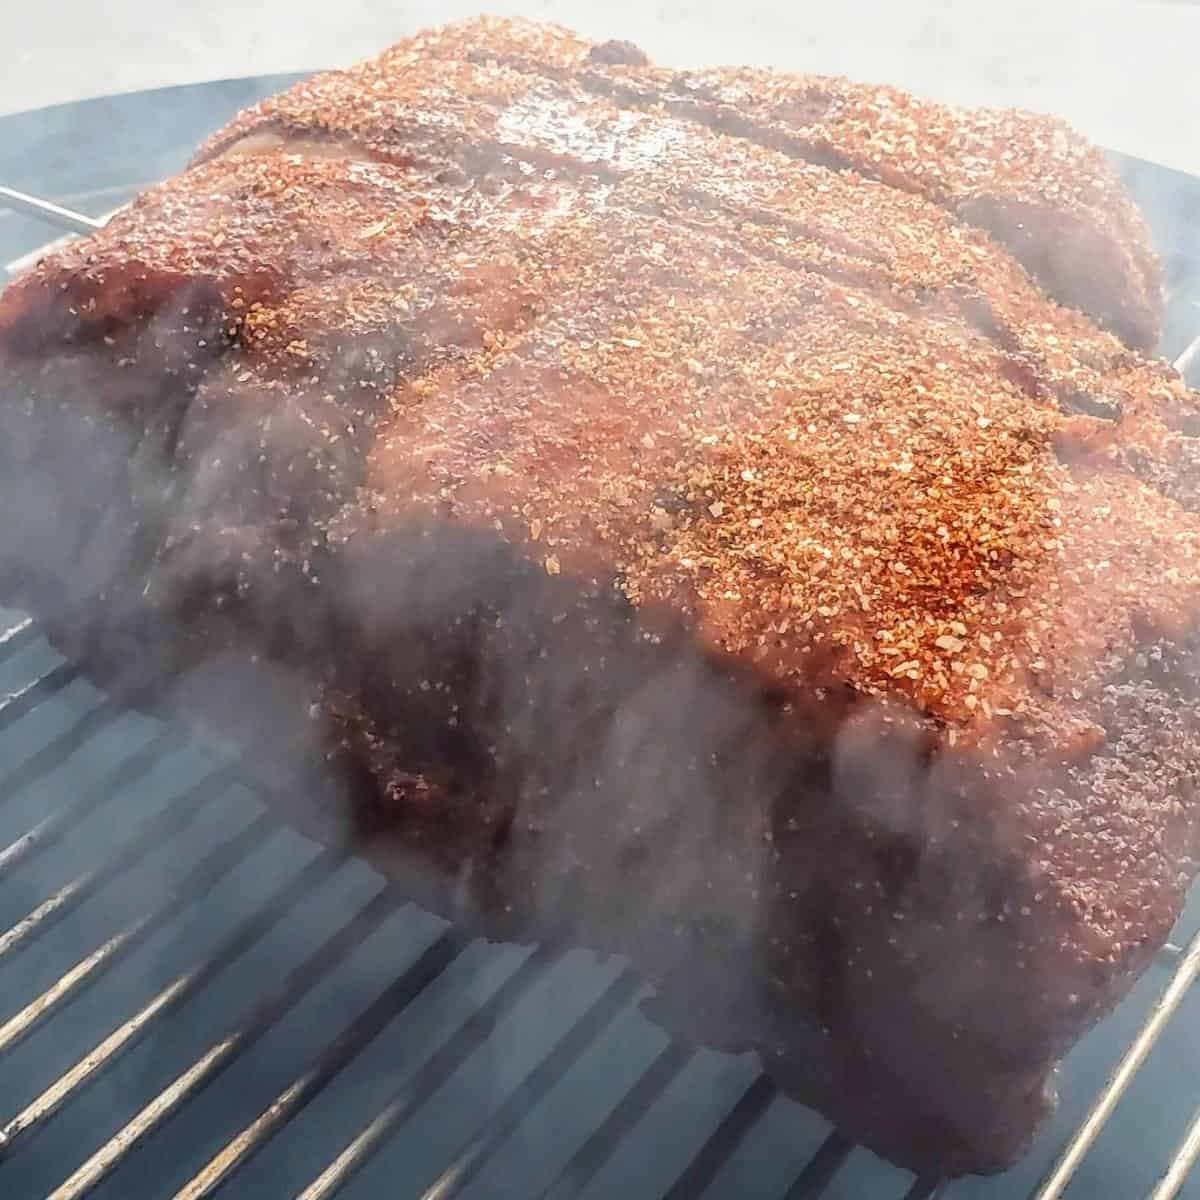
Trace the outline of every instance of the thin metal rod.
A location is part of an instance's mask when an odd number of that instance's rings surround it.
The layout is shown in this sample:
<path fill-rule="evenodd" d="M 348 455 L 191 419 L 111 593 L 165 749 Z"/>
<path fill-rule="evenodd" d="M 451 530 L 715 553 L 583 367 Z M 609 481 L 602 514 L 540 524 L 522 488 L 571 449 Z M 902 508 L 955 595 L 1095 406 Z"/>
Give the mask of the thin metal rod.
<path fill-rule="evenodd" d="M 29 618 L 25 618 L 15 625 L 0 632 L 0 660 L 14 653 L 35 639 L 36 633 L 33 621 Z"/>
<path fill-rule="evenodd" d="M 854 1149 L 854 1144 L 837 1131 L 829 1135 L 787 1192 L 784 1200 L 814 1200 L 823 1194 Z"/>
<path fill-rule="evenodd" d="M 83 814 L 91 815 L 120 795 L 123 789 L 149 771 L 163 757 L 184 744 L 185 739 L 179 730 L 168 728 L 159 732 L 109 773 L 107 778 L 97 790 L 83 789 L 76 793 L 75 798 L 49 814 L 19 838 L 0 850 L 0 878 L 31 858 L 56 844 L 74 828 Z M 130 859 L 126 845 L 113 861 L 119 866 L 125 865 Z M 4 953 L 6 934 L 0 937 L 0 958 Z M 212 786 L 215 777 L 209 775 L 204 786 Z M 101 875 L 106 868 L 99 868 L 96 873 Z M 187 794 L 191 797 L 196 789 L 191 789 Z M 113 871 L 109 870 L 105 877 L 110 877 Z"/>
<path fill-rule="evenodd" d="M 211 956 L 180 974 L 145 1005 L 141 1010 L 111 1033 L 0 1130 L 0 1155 L 8 1154 L 36 1130 L 40 1129 L 67 1103 L 146 1036 L 157 1022 L 174 1012 L 263 937 L 318 885 L 336 870 L 341 859 L 327 851 L 313 859 L 300 873 L 281 886 L 259 910 L 239 924 Z"/>
<path fill-rule="evenodd" d="M 671 1041 L 650 1064 L 605 1120 L 576 1152 L 561 1173 L 542 1194 L 539 1200 L 570 1200 L 583 1192 L 623 1140 L 695 1058 L 695 1048 Z"/>
<path fill-rule="evenodd" d="M 1065 1147 L 1059 1159 L 1033 1194 L 1031 1200 L 1056 1200 L 1063 1195 L 1084 1158 L 1099 1135 L 1132 1080 L 1144 1062 L 1200 971 L 1200 932 L 1191 941 L 1177 969 L 1084 1120 Z"/>
<path fill-rule="evenodd" d="M 1173 366 L 1182 376 L 1187 373 L 1200 354 L 1200 334 L 1196 337 L 1173 362 Z"/>
<path fill-rule="evenodd" d="M 395 906 L 395 900 L 383 893 L 331 936 L 283 980 L 281 986 L 256 1007 L 248 1019 L 212 1047 L 164 1089 L 49 1196 L 47 1200 L 75 1200 L 90 1195 L 144 1139 L 159 1129 L 297 1005 L 304 996 L 343 961 Z"/>
<path fill-rule="evenodd" d="M 88 741 L 129 713 L 130 704 L 124 697 L 109 697 L 85 713 L 65 731 L 22 762 L 0 780 L 0 804 L 10 799 L 62 764 Z M 177 739 L 181 745 L 184 739 L 181 731 Z"/>
<path fill-rule="evenodd" d="M 72 232 L 88 234 L 103 228 L 103 222 L 40 198 L 0 185 L 0 205 L 39 219 L 49 224 Z"/>
<path fill-rule="evenodd" d="M 497 1020 L 522 997 L 531 986 L 548 971 L 554 960 L 553 953 L 543 946 L 534 951 L 485 1004 L 463 1023 L 453 1037 L 428 1059 L 406 1082 L 378 1115 L 299 1196 L 296 1200 L 328 1200 L 352 1179 L 386 1143 L 389 1138 L 428 1098 L 488 1037 Z"/>
<path fill-rule="evenodd" d="M 218 794 L 230 785 L 233 772 L 229 767 L 217 770 L 181 794 L 141 825 L 113 856 L 99 867 L 90 868 L 65 884 L 0 936 L 0 961 L 26 945 L 31 939 L 44 934 L 108 881 L 125 869 L 156 845 L 188 825 L 200 813 L 207 798 Z M 115 788 L 131 781 L 149 767 L 140 755 L 134 760 L 130 760 L 111 782 Z M 2 852 L 19 862 L 33 852 L 24 839 L 20 839 Z M 5 860 L 3 866 L 14 865 Z"/>
<path fill-rule="evenodd" d="M 1184 1138 L 1171 1161 L 1166 1171 L 1147 1198 L 1147 1200 L 1173 1200 L 1182 1188 L 1200 1156 L 1200 1108 L 1195 1114 Z"/>
<path fill-rule="evenodd" d="M 48 1019 L 73 1002 L 173 916 L 199 896 L 207 893 L 226 874 L 266 841 L 276 828 L 274 820 L 265 813 L 231 839 L 215 849 L 178 880 L 160 906 L 145 913 L 79 961 L 51 986 L 0 1026 L 0 1057 L 8 1053 Z"/>
<path fill-rule="evenodd" d="M 0 699 L 0 729 L 5 728 L 29 713 L 43 702 L 67 686 L 79 676 L 77 670 L 73 665 L 63 662 L 18 690 Z"/>
<path fill-rule="evenodd" d="M 461 953 L 467 942 L 446 931 L 349 1027 L 334 1041 L 311 1067 L 280 1093 L 264 1112 L 237 1135 L 186 1185 L 176 1193 L 175 1200 L 199 1200 L 212 1194 L 306 1106 L 311 1099 L 350 1062 Z"/>
<path fill-rule="evenodd" d="M 663 1200 L 690 1200 L 703 1194 L 775 1097 L 776 1089 L 768 1077 L 761 1073 L 750 1085 L 714 1132 L 709 1137 L 665 1196 Z"/>
<path fill-rule="evenodd" d="M 491 1116 L 484 1127 L 469 1140 L 439 1177 L 422 1195 L 421 1200 L 451 1200 L 461 1194 L 529 1113 L 578 1061 L 633 997 L 640 985 L 636 972 L 627 968 L 620 973 L 571 1029 L 551 1049 L 547 1055 Z"/>

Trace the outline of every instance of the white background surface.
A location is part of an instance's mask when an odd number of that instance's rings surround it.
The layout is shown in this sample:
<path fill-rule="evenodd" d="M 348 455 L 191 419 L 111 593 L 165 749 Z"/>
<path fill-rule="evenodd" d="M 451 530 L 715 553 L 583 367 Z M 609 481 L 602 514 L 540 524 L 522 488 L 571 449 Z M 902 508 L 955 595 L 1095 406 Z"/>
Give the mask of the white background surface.
<path fill-rule="evenodd" d="M 1200 3 L 1142 0 L 1102 3 L 1021 0 L 809 3 L 804 0 L 614 0 L 594 5 L 573 0 L 458 0 L 442 4 L 409 0 L 0 0 L 5 47 L 0 64 L 0 112 L 117 91 L 248 74 L 312 69 L 362 58 L 419 27 L 488 10 L 555 19 L 591 35 L 630 37 L 665 63 L 745 62 L 892 82 L 935 97 L 970 103 L 1011 104 L 1061 114 L 1103 144 L 1200 174 Z"/>

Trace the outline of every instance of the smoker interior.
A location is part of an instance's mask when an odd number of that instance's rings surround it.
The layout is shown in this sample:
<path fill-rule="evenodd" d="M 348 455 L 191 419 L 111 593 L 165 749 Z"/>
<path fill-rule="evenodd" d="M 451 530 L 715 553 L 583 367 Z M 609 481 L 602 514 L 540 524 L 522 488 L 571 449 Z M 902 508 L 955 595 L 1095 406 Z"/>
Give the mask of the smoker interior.
<path fill-rule="evenodd" d="M 1029 1158 L 1004 1176 L 939 1184 L 915 1179 L 842 1140 L 821 1117 L 776 1094 L 751 1060 L 672 1043 L 638 1008 L 645 991 L 622 960 L 470 941 L 413 906 L 360 862 L 342 860 L 275 823 L 250 777 L 217 749 L 100 694 L 58 657 L 23 614 L 0 612 L 0 1193 L 6 1200 L 227 1195 L 241 1197 L 592 1198 L 692 1197 L 991 1200 L 1032 1195 L 1144 1019 L 1175 965 L 1169 955 L 1064 1063 L 1061 1108 Z M 121 203 L 139 186 L 177 170 L 201 135 L 290 78 L 276 77 L 141 93 L 19 115 L 0 121 L 0 182 L 98 216 Z M 1146 1194 L 1175 1151 L 1200 1096 L 1200 993 L 1189 994 L 1076 1174 L 1067 1195 L 1121 1200 Z M 1171 303 L 1162 353 L 1176 358 L 1200 331 L 1200 181 L 1127 158 L 1120 163 L 1149 216 L 1166 263 Z M 0 210 L 0 263 L 14 260 L 48 240 L 44 224 Z M 1174 938 L 1184 944 L 1200 927 L 1200 903 L 1192 903 Z M 1178 1194 L 1200 1198 L 1200 1177 Z"/>

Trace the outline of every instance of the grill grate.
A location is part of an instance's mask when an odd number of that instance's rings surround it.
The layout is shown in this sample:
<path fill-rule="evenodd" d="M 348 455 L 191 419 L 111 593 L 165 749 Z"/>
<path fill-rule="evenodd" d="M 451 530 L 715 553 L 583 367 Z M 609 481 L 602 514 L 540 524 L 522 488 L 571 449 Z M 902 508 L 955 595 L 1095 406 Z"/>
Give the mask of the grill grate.
<path fill-rule="evenodd" d="M 750 1063 L 670 1042 L 639 1013 L 640 983 L 626 964 L 588 954 L 489 946 L 465 939 L 335 852 L 307 846 L 248 795 L 244 773 L 171 726 L 135 716 L 76 679 L 24 620 L 0 635 L 0 687 L 25 700 L 0 731 L 0 837 L 55 795 L 50 811 L 0 850 L 0 919 L 40 886 L 64 878 L 0 935 L 0 1056 L 0 1083 L 68 1028 L 70 1050 L 0 1130 L 0 1182 L 11 1195 L 73 1200 L 94 1196 L 263 1194 L 263 1182 L 279 1179 L 281 1145 L 303 1137 L 307 1149 L 276 1193 L 308 1200 L 379 1194 L 386 1165 L 400 1160 L 419 1200 L 499 1195 L 553 1198 L 611 1195 L 618 1185 L 636 1195 L 688 1198 L 757 1195 L 793 1200 L 862 1195 L 930 1200 L 988 1181 L 919 1181 L 883 1165 L 778 1093 Z M 1170 957 L 1173 979 L 1061 1167 L 1037 1196 L 1059 1195 L 1200 969 L 1200 941 Z M 80 1013 L 119 970 L 152 953 L 156 934 L 187 948 L 194 940 L 177 936 L 196 905 L 222 909 L 209 944 L 123 1009 L 106 996 L 99 1012 Z M 261 1086 L 251 1084 L 243 1067 L 368 945 L 374 953 L 355 973 L 372 998 L 358 1007 L 324 1006 L 335 1021 L 299 1025 L 306 1052 L 291 1059 L 275 1046 Z M 251 1005 L 243 1012 L 215 985 L 290 925 L 293 965 L 236 992 Z M 292 841 L 292 861 L 256 898 L 228 884 L 241 867 L 277 852 L 280 837 Z M 565 1138 L 546 1156 L 547 1110 L 565 1095 L 579 1096 L 598 1072 L 608 1072 L 588 1110 L 558 1123 Z M 746 1164 L 771 1123 L 774 1175 L 748 1187 Z M 1175 1196 L 1196 1154 L 1193 1133 L 1154 1200 Z M 325 934 L 296 942 L 297 912 L 323 904 Z M 327 1102 L 355 1072 L 354 1098 L 331 1130 Z M 159 1069 L 121 1073 L 125 1062 L 168 1045 Z M 121 883 L 137 905 L 120 914 L 103 902 L 106 891 Z M 211 1004 L 208 1037 L 189 1036 L 190 1013 Z M 423 1003 L 426 1008 L 395 1055 L 385 1045 Z M 177 847 L 152 884 L 143 867 L 172 844 Z M 28 974 L 39 947 L 63 931 L 73 932 Z M 465 1090 L 476 1092 L 465 1121 L 446 1118 Z M 327 894 L 332 882 L 354 875 L 353 900 Z M 97 1123 L 95 1095 L 108 1080 L 108 1114 Z M 542 1152 L 514 1176 L 522 1144 Z M 457 996 L 452 1012 L 430 995 L 439 986 Z M 795 1141 L 781 1156 L 778 1131 L 787 1126 Z M 114 833 L 97 845 L 94 828 L 105 821 Z M 50 980 L 15 1009 L 12 999 Z M 147 805 L 147 785 L 167 791 Z M 562 1006 L 550 1003 L 556 978 Z"/>
<path fill-rule="evenodd" d="M 53 652 L 27 617 L 0 612 L 0 1097 L 0 1190 L 16 1198 L 273 1196 L 312 1200 L 397 1194 L 426 1200 L 609 1197 L 949 1200 L 1021 1195 L 1057 1200 L 1075 1179 L 1078 1194 L 1177 1196 L 1200 1150 L 1200 1118 L 1137 1144 L 1142 1173 L 1114 1180 L 1104 1127 L 1127 1089 L 1143 1093 L 1165 1075 L 1153 1044 L 1165 1035 L 1181 1069 L 1200 1064 L 1175 1015 L 1200 967 L 1200 938 L 1160 956 L 1170 981 L 1144 980 L 1116 1016 L 1070 1057 L 1064 1111 L 1027 1163 L 998 1180 L 917 1181 L 854 1146 L 818 1116 L 782 1097 L 750 1061 L 674 1043 L 640 1013 L 641 983 L 625 963 L 580 951 L 563 953 L 470 941 L 414 906 L 360 863 L 311 845 L 277 823 L 244 770 L 174 727 L 135 714 L 129 697 L 103 697 Z M 1200 256 L 1188 242 L 1200 189 L 1149 214 L 1170 256 L 1171 305 L 1165 346 L 1186 372 L 1200 361 Z M 76 198 L 102 211 L 125 196 L 109 178 Z M 1158 1185 L 1145 1177 L 1173 1136 L 1182 1139 Z M 224 86 L 229 109 L 248 100 L 243 81 Z M 202 125 L 214 125 L 227 113 L 209 97 Z M 1103 1081 L 1122 1029 L 1130 1047 Z M 42 206 L 40 213 L 78 230 L 81 221 Z M 1087 1112 L 1081 1106 L 1074 1077 L 1096 1094 Z M 1125 163 L 1136 192 L 1148 165 Z M 1181 922 L 1187 936 L 1200 922 L 1192 911 Z M 1113 1126 L 1131 1121 L 1132 1099 Z"/>

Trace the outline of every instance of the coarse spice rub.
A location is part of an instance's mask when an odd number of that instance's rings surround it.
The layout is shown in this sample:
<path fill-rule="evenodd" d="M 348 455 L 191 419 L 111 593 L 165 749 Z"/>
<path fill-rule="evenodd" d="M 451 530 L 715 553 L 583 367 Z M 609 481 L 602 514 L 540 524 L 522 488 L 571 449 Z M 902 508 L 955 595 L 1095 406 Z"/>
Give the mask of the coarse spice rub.
<path fill-rule="evenodd" d="M 393 103 L 440 82 L 452 97 L 451 78 L 469 64 L 482 66 L 492 96 L 503 96 L 513 73 L 563 81 L 589 94 L 610 97 L 625 108 L 699 123 L 775 149 L 793 158 L 851 172 L 930 199 L 971 225 L 991 232 L 1062 302 L 1082 308 L 1137 348 L 1153 349 L 1161 315 L 1161 281 L 1144 222 L 1100 152 L 1061 121 L 1017 110 L 963 109 L 925 101 L 896 89 L 829 77 L 806 77 L 742 68 L 682 72 L 655 67 L 638 48 L 625 43 L 595 45 L 560 28 L 537 23 L 485 18 L 430 31 L 342 74 L 323 76 L 245 113 L 209 142 L 207 154 L 263 123 L 264 113 L 301 128 L 340 128 L 346 119 L 375 134 L 387 154 L 388 127 L 377 122 Z M 327 103 L 342 86 L 358 89 L 354 113 L 330 114 Z M 424 68 L 436 61 L 439 79 L 430 80 Z"/>
<path fill-rule="evenodd" d="M 882 88 L 748 71 L 666 72 L 627 44 L 591 45 L 551 26 L 485 19 L 414 37 L 367 64 L 317 77 L 236 117 L 180 176 L 149 190 L 97 235 L 55 253 L 1 296 L 0 589 L 38 614 L 65 650 L 107 683 L 192 672 L 212 661 L 288 672 L 272 706 L 297 706 L 353 803 L 296 819 L 351 843 L 434 905 L 496 936 L 560 936 L 628 954 L 658 986 L 664 1022 L 714 1045 L 755 1047 L 778 1082 L 896 1160 L 939 1174 L 1005 1166 L 1026 1146 L 1044 1112 L 1053 1063 L 1119 998 L 1167 935 L 1195 871 L 1200 728 L 1191 676 L 1200 549 L 1197 400 L 1168 366 L 1143 356 L 1161 317 L 1156 270 L 1140 220 L 1100 154 L 1056 122 L 1027 114 L 955 111 Z M 229 686 L 199 701 L 270 757 L 263 704 L 235 719 Z"/>

